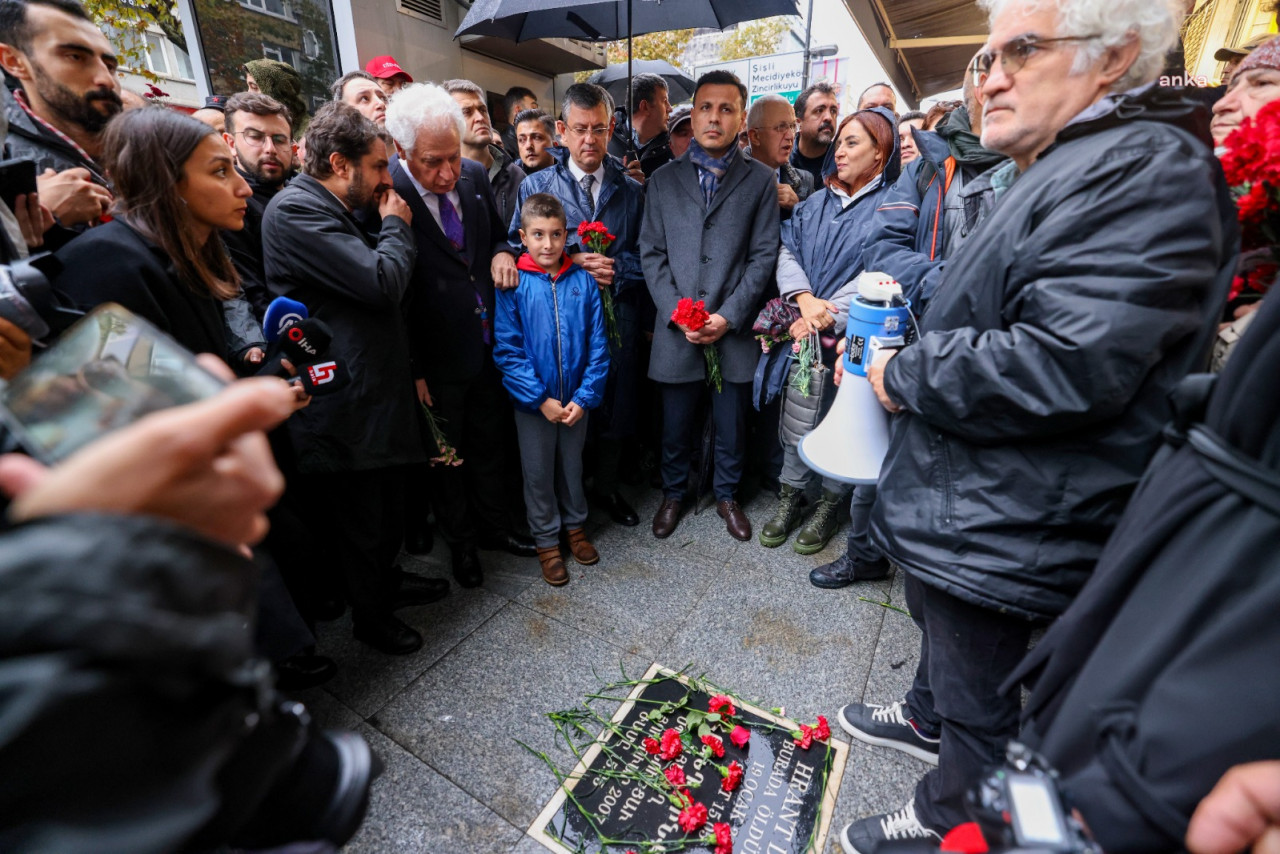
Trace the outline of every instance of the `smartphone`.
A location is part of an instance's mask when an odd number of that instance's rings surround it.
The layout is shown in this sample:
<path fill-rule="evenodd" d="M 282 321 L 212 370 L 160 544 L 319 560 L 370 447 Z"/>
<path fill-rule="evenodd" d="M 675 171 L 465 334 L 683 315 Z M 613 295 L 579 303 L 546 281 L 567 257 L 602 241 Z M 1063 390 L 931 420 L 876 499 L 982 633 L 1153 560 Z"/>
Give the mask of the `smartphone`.
<path fill-rule="evenodd" d="M 29 159 L 13 159 L 0 162 L 0 198 L 11 210 L 15 210 L 16 200 L 19 195 L 37 193 L 36 176 L 36 162 Z"/>
<path fill-rule="evenodd" d="M 0 391 L 0 417 L 31 456 L 51 465 L 85 445 L 106 434 L 129 425 L 149 413 L 202 400 L 219 392 L 227 383 L 201 367 L 190 352 L 152 324 L 116 304 L 106 303 L 95 308 L 70 328 Z"/>

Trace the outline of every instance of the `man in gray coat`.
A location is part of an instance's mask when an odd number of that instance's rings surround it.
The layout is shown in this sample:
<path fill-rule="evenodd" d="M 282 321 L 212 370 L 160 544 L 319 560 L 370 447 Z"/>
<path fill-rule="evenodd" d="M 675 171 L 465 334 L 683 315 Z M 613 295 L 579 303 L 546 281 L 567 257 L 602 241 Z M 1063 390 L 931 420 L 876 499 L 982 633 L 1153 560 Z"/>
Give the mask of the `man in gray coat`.
<path fill-rule="evenodd" d="M 656 171 L 649 182 L 640 239 L 642 268 L 658 314 L 648 375 L 661 386 L 664 413 L 662 472 L 664 498 L 653 520 L 653 534 L 661 539 L 671 535 L 678 523 L 690 468 L 691 440 L 698 402 L 711 379 L 704 348 L 715 348 L 722 380 L 718 388 L 712 383 L 711 396 L 716 435 L 714 488 L 718 511 L 733 538 L 749 540 L 751 523 L 734 498 L 742 472 L 745 442 L 744 419 L 759 350 L 750 330 L 766 288 L 770 286 L 780 242 L 775 172 L 738 152 L 736 140 L 744 122 L 747 92 L 741 82 L 730 72 L 714 71 L 703 75 L 696 84 L 692 122 L 694 136 L 686 155 Z M 699 331 L 692 331 L 668 322 L 681 298 L 704 302 L 711 319 Z"/>

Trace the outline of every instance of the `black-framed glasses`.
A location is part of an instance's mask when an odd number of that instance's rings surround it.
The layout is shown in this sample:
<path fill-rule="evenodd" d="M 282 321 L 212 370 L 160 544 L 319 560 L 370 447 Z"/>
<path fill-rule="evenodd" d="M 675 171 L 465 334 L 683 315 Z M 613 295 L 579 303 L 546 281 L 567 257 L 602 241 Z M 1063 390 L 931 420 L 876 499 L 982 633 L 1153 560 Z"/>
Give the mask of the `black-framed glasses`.
<path fill-rule="evenodd" d="M 1033 36 L 1026 36 L 1010 40 L 1000 51 L 987 50 L 979 52 L 972 60 L 970 67 L 976 85 L 981 86 L 983 79 L 989 75 L 998 56 L 1004 75 L 1011 76 L 1022 69 L 1031 56 L 1050 45 L 1061 43 L 1090 41 L 1102 37 L 1101 35 L 1075 36 L 1043 39 Z"/>
<path fill-rule="evenodd" d="M 248 129 L 235 135 L 243 137 L 246 143 L 255 148 L 262 147 L 267 139 L 270 139 L 274 147 L 278 149 L 284 149 L 292 144 L 289 136 L 281 134 L 269 135 L 254 129 Z"/>

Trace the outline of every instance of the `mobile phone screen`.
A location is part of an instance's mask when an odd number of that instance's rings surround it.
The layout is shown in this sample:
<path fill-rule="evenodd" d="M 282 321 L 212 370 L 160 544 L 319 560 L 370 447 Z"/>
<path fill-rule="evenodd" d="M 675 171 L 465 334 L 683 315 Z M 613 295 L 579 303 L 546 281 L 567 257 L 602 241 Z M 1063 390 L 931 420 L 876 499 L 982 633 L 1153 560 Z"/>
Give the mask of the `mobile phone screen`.
<path fill-rule="evenodd" d="M 148 413 L 205 399 L 221 390 L 226 383 L 200 367 L 192 354 L 146 320 L 110 302 L 96 308 L 69 329 L 0 392 L 0 414 L 29 453 L 47 463 L 55 463 L 100 436 L 131 424 Z"/>

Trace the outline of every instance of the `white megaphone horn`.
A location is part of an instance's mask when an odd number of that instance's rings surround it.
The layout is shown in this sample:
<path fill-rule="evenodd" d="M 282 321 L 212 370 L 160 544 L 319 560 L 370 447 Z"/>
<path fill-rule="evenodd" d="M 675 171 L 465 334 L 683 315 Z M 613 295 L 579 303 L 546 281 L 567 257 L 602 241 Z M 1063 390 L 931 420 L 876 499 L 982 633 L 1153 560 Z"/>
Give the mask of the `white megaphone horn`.
<path fill-rule="evenodd" d="M 858 294 L 849 307 L 843 379 L 831 408 L 821 423 L 799 441 L 798 451 L 805 464 L 820 475 L 850 484 L 873 484 L 878 481 L 881 465 L 888 449 L 889 415 L 880 403 L 866 377 L 866 369 L 879 349 L 903 345 L 910 318 L 909 304 L 902 298 L 901 286 L 886 274 L 865 272 L 859 277 Z"/>

